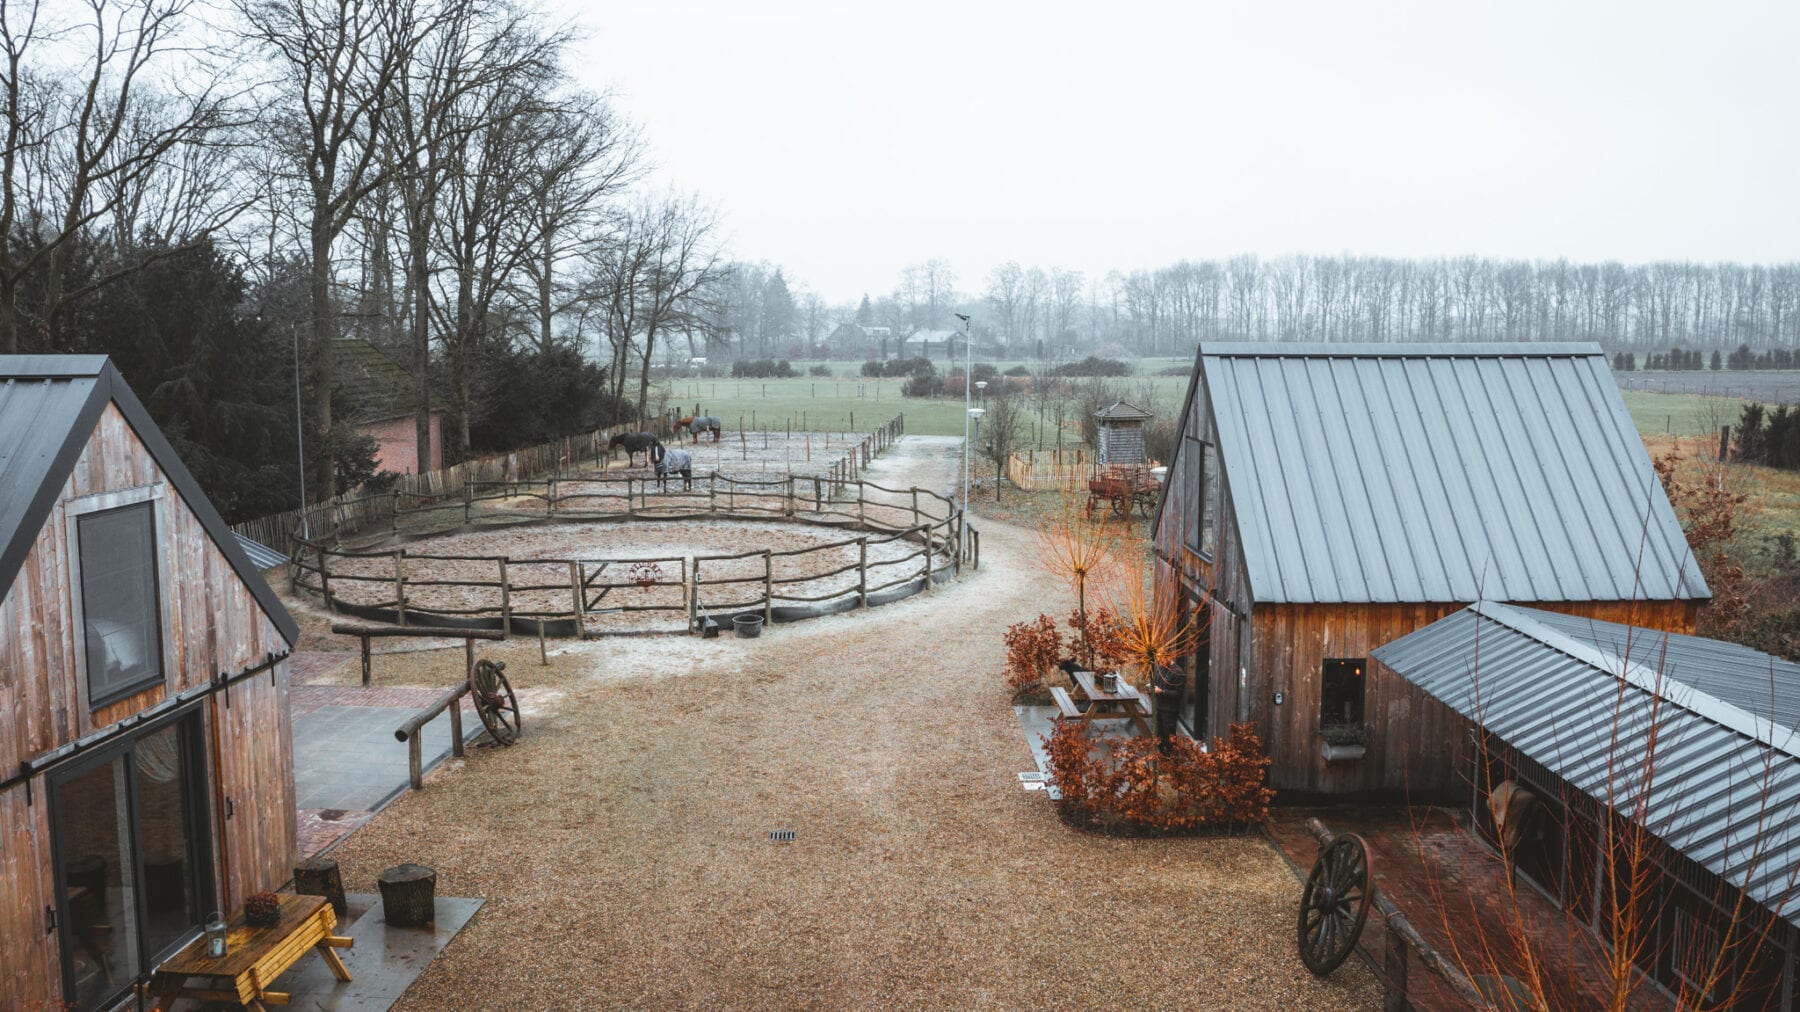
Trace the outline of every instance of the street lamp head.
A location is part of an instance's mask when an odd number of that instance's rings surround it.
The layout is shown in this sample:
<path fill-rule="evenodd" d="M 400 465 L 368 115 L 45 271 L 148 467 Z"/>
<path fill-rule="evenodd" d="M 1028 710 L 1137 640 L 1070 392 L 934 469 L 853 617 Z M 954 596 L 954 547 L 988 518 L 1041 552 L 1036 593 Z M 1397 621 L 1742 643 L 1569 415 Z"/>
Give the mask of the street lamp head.
<path fill-rule="evenodd" d="M 960 313 L 954 313 L 955 316 L 964 323 L 968 323 L 971 319 L 969 315 Z"/>
<path fill-rule="evenodd" d="M 978 390 L 986 391 L 984 390 L 988 385 L 988 381 L 977 381 L 975 384 Z"/>
<path fill-rule="evenodd" d="M 968 413 L 970 417 L 978 421 L 985 413 L 985 409 L 980 407 L 968 408 Z"/>

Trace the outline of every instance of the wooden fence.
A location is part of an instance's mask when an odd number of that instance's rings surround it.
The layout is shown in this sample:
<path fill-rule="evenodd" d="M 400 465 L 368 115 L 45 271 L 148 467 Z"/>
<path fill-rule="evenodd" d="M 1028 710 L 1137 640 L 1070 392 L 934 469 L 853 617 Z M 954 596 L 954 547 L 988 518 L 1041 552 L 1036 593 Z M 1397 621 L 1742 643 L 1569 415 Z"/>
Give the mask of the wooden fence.
<path fill-rule="evenodd" d="M 300 509 L 233 524 L 232 530 L 260 543 L 292 554 L 292 541 L 304 529 L 313 540 L 334 543 L 350 535 L 367 532 L 396 532 L 405 518 L 426 511 L 461 512 L 465 523 L 471 519 L 474 503 L 497 496 L 480 494 L 504 487 L 529 489 L 543 484 L 539 476 L 561 474 L 578 462 L 592 458 L 599 464 L 614 433 L 638 430 L 635 421 L 507 453 L 478 458 L 440 470 L 402 476 L 391 492 L 357 497 L 342 496 L 307 507 L 303 521 Z M 904 432 L 904 415 L 888 421 L 853 446 L 827 471 L 833 492 L 855 478 L 874 456 L 891 446 Z M 555 479 L 551 478 L 550 502 L 556 502 Z"/>
<path fill-rule="evenodd" d="M 1094 477 L 1095 458 L 1091 450 L 1082 447 L 1059 450 L 1023 450 L 1014 452 L 1008 459 L 1007 478 L 1018 488 L 1029 491 L 1073 489 L 1085 490 L 1087 481 Z"/>
<path fill-rule="evenodd" d="M 790 520 L 863 532 L 854 537 L 788 551 L 759 550 L 723 555 L 598 559 L 523 559 L 419 553 L 400 547 L 376 551 L 343 548 L 330 540 L 297 538 L 289 573 L 294 586 L 318 594 L 333 612 L 407 625 L 458 626 L 576 637 L 647 630 L 629 627 L 634 615 L 664 613 L 677 628 L 697 629 L 706 618 L 759 613 L 768 621 L 869 604 L 886 593 L 896 597 L 927 589 L 959 572 L 964 561 L 978 567 L 978 538 L 964 538 L 963 516 L 951 500 L 923 488 L 898 489 L 823 476 L 793 476 L 772 480 L 742 480 L 714 474 L 696 480 L 694 489 L 634 476 L 499 482 L 471 483 L 465 498 L 410 511 L 408 533 L 423 533 L 413 517 L 436 510 L 447 530 L 468 525 L 476 502 L 503 501 L 510 507 L 496 523 L 497 510 L 483 506 L 481 529 L 561 518 L 573 520 L 680 519 Z M 855 546 L 855 563 L 833 559 Z"/>

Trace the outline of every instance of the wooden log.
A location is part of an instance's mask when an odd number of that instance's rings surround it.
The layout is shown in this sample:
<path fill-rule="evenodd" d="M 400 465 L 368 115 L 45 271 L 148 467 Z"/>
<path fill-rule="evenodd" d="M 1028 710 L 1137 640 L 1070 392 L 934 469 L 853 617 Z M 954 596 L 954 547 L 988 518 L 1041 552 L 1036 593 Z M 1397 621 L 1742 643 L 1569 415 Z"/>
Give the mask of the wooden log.
<path fill-rule="evenodd" d="M 429 626 L 411 626 L 405 629 L 384 625 L 364 625 L 353 623 L 337 622 L 331 626 L 332 632 L 337 634 L 373 638 L 387 638 L 400 637 L 504 640 L 504 634 L 498 630 Z"/>
<path fill-rule="evenodd" d="M 461 700 L 457 699 L 448 706 L 452 737 L 452 755 L 461 759 L 465 754 Z"/>
<path fill-rule="evenodd" d="M 436 872 L 431 868 L 414 864 L 404 864 L 385 870 L 377 879 L 383 903 L 385 921 L 389 926 L 406 927 L 421 927 L 435 922 L 435 892 Z"/>
<path fill-rule="evenodd" d="M 398 623 L 402 628 L 407 625 L 404 585 L 404 566 L 405 548 L 396 550 L 393 556 L 394 570 L 395 595 Z"/>
<path fill-rule="evenodd" d="M 510 639 L 512 632 L 512 613 L 510 597 L 510 586 L 507 572 L 508 560 L 505 556 L 499 558 L 499 577 L 502 600 L 502 613 L 503 631 L 506 638 Z"/>
<path fill-rule="evenodd" d="M 312 857 L 295 866 L 293 870 L 294 892 L 299 895 L 321 896 L 327 898 L 339 917 L 346 916 L 347 904 L 340 868 L 336 861 L 323 857 Z"/>
<path fill-rule="evenodd" d="M 570 582 L 572 594 L 572 612 L 578 639 L 585 639 L 585 607 L 579 573 L 579 562 L 572 560 L 568 563 L 570 578 Z"/>
<path fill-rule="evenodd" d="M 929 526 L 923 530 L 924 575 L 925 577 L 924 590 L 929 593 L 933 590 L 933 540 Z"/>
<path fill-rule="evenodd" d="M 772 605 L 773 595 L 772 590 L 773 586 L 772 575 L 772 554 L 770 550 L 764 550 L 763 554 L 765 562 L 765 575 L 764 579 L 765 593 L 763 612 L 765 626 L 772 624 Z"/>

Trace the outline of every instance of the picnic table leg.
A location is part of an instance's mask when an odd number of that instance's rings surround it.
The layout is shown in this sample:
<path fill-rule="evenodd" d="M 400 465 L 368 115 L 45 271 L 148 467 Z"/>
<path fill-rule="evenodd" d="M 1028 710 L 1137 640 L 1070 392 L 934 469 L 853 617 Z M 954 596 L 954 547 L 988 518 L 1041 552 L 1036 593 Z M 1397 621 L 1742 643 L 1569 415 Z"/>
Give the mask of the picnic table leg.
<path fill-rule="evenodd" d="M 334 950 L 333 942 L 341 940 L 335 939 L 327 939 L 320 942 L 316 947 L 318 952 L 336 979 L 341 982 L 348 982 L 353 979 L 341 959 Z"/>

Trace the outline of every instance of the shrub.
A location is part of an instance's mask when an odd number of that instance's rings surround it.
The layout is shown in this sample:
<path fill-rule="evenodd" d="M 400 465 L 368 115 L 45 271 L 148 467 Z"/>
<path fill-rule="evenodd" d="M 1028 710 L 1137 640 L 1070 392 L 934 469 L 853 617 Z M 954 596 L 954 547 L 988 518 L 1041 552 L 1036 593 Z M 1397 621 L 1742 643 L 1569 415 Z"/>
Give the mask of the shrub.
<path fill-rule="evenodd" d="M 1132 652 L 1123 635 L 1123 623 L 1117 612 L 1109 607 L 1103 605 L 1087 608 L 1086 641 L 1095 659 L 1107 666 L 1116 669 L 1132 660 Z M 1066 626 L 1075 633 L 1070 638 L 1071 649 L 1079 649 L 1082 635 L 1081 611 L 1077 609 L 1070 612 Z"/>
<path fill-rule="evenodd" d="M 865 377 L 878 378 L 882 376 L 884 371 L 882 362 L 870 360 L 863 363 L 860 369 L 860 375 Z"/>
<path fill-rule="evenodd" d="M 1054 619 L 1041 613 L 1035 620 L 1010 625 L 1004 635 L 1008 653 L 1006 674 L 1009 686 L 1014 690 L 1015 698 L 1039 686 L 1045 676 L 1061 659 L 1062 641 Z"/>
<path fill-rule="evenodd" d="M 833 377 L 833 372 L 830 366 L 819 364 L 810 367 L 808 371 L 809 375 L 817 377 Z"/>
<path fill-rule="evenodd" d="M 1263 821 L 1275 793 L 1264 784 L 1269 761 L 1251 723 L 1232 724 L 1227 738 L 1215 739 L 1211 752 L 1203 750 L 1199 742 L 1180 734 L 1162 745 L 1153 737 L 1107 738 L 1108 754 L 1096 754 L 1102 740 L 1090 739 L 1079 723 L 1062 720 L 1046 742 L 1052 784 L 1060 791 L 1059 812 L 1073 824 L 1109 832 L 1191 833 L 1209 829 L 1238 827 Z"/>
<path fill-rule="evenodd" d="M 1027 377 L 1031 374 L 1029 368 L 1023 365 L 1016 365 L 1004 371 L 1003 375 L 1010 377 Z"/>
<path fill-rule="evenodd" d="M 740 360 L 733 363 L 731 374 L 733 378 L 751 378 L 755 379 L 778 378 L 789 378 L 798 375 L 787 360 L 761 359 L 759 360 Z"/>
<path fill-rule="evenodd" d="M 1053 374 L 1059 376 L 1102 377 L 1119 377 L 1131 375 L 1131 369 L 1128 363 L 1117 359 L 1105 358 L 1090 355 L 1081 361 L 1059 365 L 1054 368 Z"/>

